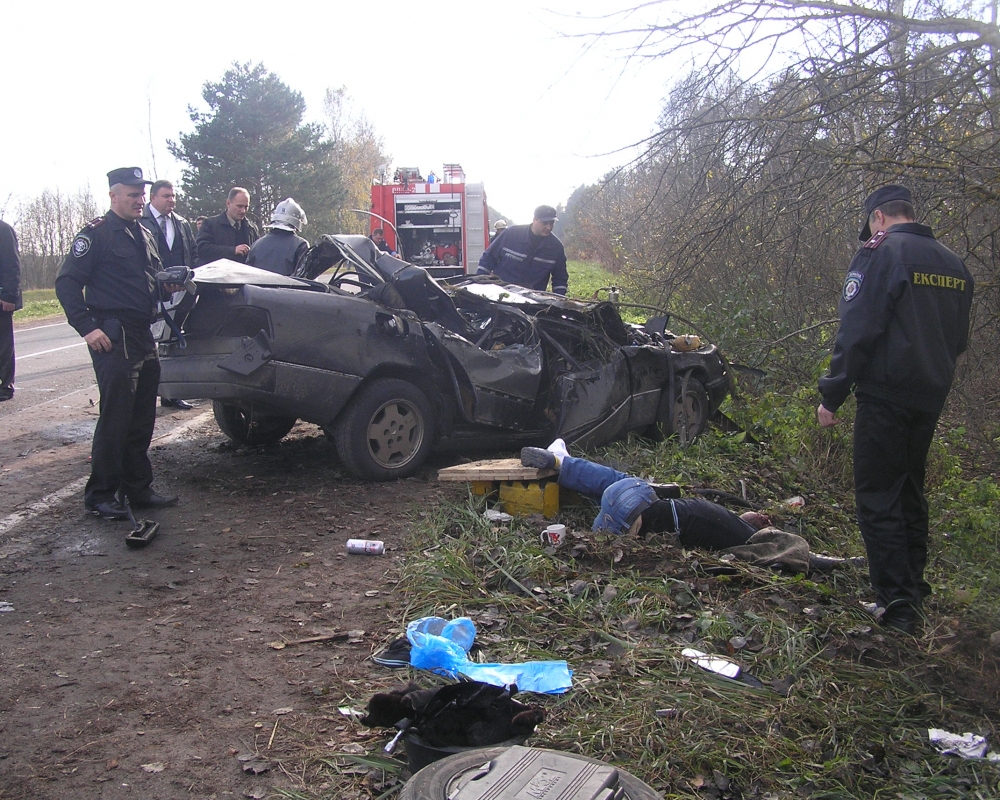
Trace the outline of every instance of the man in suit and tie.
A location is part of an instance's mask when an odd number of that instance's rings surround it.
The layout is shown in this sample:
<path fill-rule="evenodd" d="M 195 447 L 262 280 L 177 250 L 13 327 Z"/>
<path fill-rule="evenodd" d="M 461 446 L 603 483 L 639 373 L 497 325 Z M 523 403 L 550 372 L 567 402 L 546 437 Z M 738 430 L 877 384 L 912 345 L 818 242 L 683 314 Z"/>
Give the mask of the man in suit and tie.
<path fill-rule="evenodd" d="M 182 266 L 194 267 L 197 263 L 198 253 L 196 240 L 190 224 L 186 219 L 174 213 L 176 202 L 174 186 L 169 180 L 158 180 L 150 188 L 150 201 L 144 207 L 140 223 L 154 235 L 163 267 Z M 191 404 L 183 400 L 160 399 L 161 406 L 185 410 L 193 408 Z"/>

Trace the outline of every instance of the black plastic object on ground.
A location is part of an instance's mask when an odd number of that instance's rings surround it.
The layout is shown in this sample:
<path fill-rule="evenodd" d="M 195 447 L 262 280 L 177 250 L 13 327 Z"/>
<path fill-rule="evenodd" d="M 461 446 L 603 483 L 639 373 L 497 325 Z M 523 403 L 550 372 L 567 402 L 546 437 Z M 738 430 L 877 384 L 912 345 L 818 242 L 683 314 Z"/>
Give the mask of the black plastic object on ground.
<path fill-rule="evenodd" d="M 360 722 L 369 727 L 396 727 L 400 733 L 385 749 L 390 752 L 399 738 L 404 737 L 411 772 L 433 761 L 471 748 L 522 743 L 544 719 L 544 710 L 536 706 L 525 705 L 512 699 L 517 687 L 504 688 L 476 681 L 463 681 L 432 689 L 422 689 L 414 684 L 404 685 L 391 692 L 374 694 L 368 703 L 368 713 Z"/>
<path fill-rule="evenodd" d="M 433 746 L 424 741 L 417 733 L 407 731 L 403 736 L 407 765 L 411 773 L 415 774 L 430 764 L 457 754 L 470 752 L 482 748 L 474 748 L 454 746 Z M 496 744 L 500 748 L 508 748 L 512 746 L 524 744 L 529 735 L 525 734 Z"/>
<path fill-rule="evenodd" d="M 159 523 L 147 519 L 137 520 L 132 511 L 130 503 L 127 497 L 124 497 L 123 503 L 133 527 L 125 539 L 126 545 L 131 548 L 140 548 L 146 546 L 157 534 L 159 527 Z"/>
<path fill-rule="evenodd" d="M 562 800 L 663 800 L 663 796 L 629 773 L 600 761 L 583 756 L 544 749 L 515 746 L 510 748 L 496 747 L 475 749 L 437 761 L 414 775 L 402 789 L 398 800 L 510 800 L 527 797 L 556 797 Z"/>

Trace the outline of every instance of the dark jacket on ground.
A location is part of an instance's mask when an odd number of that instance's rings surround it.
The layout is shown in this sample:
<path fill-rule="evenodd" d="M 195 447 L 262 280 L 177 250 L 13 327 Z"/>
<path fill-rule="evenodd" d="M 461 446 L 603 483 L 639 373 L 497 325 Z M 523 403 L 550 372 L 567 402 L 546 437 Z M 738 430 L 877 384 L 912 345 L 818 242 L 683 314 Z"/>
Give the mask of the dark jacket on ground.
<path fill-rule="evenodd" d="M 16 233 L 12 227 L 5 222 L 0 221 L 0 300 L 14 304 L 16 309 L 22 308 L 22 295 L 20 285 L 20 276 L 21 270 Z"/>
<path fill-rule="evenodd" d="M 252 266 L 286 276 L 292 275 L 300 260 L 304 257 L 309 245 L 307 241 L 293 232 L 278 228 L 270 231 L 255 242 L 247 256 L 246 264 Z"/>
<path fill-rule="evenodd" d="M 198 263 L 198 253 L 196 240 L 190 223 L 184 218 L 174 213 L 169 216 L 174 225 L 175 234 L 172 248 L 168 248 L 165 234 L 147 202 L 140 220 L 141 224 L 154 235 L 163 267 L 182 266 L 195 267 Z"/>
<path fill-rule="evenodd" d="M 493 273 L 504 281 L 528 288 L 546 291 L 551 275 L 552 291 L 557 294 L 566 295 L 568 286 L 567 260 L 562 242 L 553 234 L 538 236 L 530 232 L 530 225 L 519 225 L 506 228 L 492 242 L 480 259 L 478 274 Z"/>
<path fill-rule="evenodd" d="M 241 244 L 252 245 L 259 237 L 258 228 L 246 218 L 242 220 L 238 231 L 232 225 L 224 211 L 219 215 L 204 220 L 197 237 L 198 264 L 202 265 L 223 258 L 245 263 L 246 258 L 235 255 L 235 248 Z"/>
<path fill-rule="evenodd" d="M 100 327 L 104 319 L 118 319 L 126 329 L 142 332 L 148 337 L 149 327 L 156 317 L 155 285 L 154 276 L 161 267 L 155 241 L 149 231 L 136 221 L 128 222 L 110 210 L 105 216 L 94 219 L 77 235 L 55 281 L 56 294 L 72 327 L 83 337 Z"/>
<path fill-rule="evenodd" d="M 855 385 L 858 396 L 863 394 L 913 409 L 939 414 L 952 383 L 957 356 L 967 348 L 974 281 L 959 257 L 935 239 L 930 227 L 915 222 L 893 225 L 886 232 L 875 234 L 854 256 L 844 285 L 839 306 L 840 324 L 828 375 L 818 382 L 824 406 L 833 413 L 842 405 Z"/>

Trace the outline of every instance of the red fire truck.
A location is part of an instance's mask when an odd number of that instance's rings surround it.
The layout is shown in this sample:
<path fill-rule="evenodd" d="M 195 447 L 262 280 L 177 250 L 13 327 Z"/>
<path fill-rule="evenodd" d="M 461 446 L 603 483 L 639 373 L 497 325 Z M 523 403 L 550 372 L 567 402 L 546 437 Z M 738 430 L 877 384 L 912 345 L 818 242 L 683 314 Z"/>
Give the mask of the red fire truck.
<path fill-rule="evenodd" d="M 397 251 L 404 260 L 424 267 L 436 277 L 446 277 L 476 272 L 480 257 L 489 243 L 488 209 L 483 185 L 466 183 L 463 168 L 456 164 L 445 164 L 441 179 L 432 173 L 423 178 L 418 169 L 401 167 L 395 171 L 392 183 L 372 185 L 371 231 L 383 227 L 387 245 Z"/>

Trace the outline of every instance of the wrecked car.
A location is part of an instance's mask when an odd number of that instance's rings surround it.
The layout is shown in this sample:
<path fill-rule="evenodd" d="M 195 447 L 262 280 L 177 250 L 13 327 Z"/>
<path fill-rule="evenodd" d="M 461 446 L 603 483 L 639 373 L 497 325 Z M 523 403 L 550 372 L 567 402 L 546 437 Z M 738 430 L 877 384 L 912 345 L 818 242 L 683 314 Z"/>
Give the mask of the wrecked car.
<path fill-rule="evenodd" d="M 658 437 L 675 431 L 691 439 L 702 431 L 730 389 L 726 365 L 713 344 L 685 352 L 672 351 L 666 317 L 653 318 L 642 326 L 624 323 L 614 303 L 581 301 L 503 283 L 491 276 L 466 276 L 438 283 L 425 270 L 378 251 L 366 236 L 322 236 L 291 278 L 223 260 L 201 267 L 193 274 L 198 292 L 179 303 L 161 337 L 161 396 L 172 399 L 211 398 L 221 431 L 238 443 L 254 445 L 279 441 L 299 419 L 319 425 L 334 443 L 344 468 L 357 476 L 381 481 L 414 474 L 434 447 L 481 452 L 550 443 L 556 436 L 585 447 L 605 443 L 634 430 Z"/>

